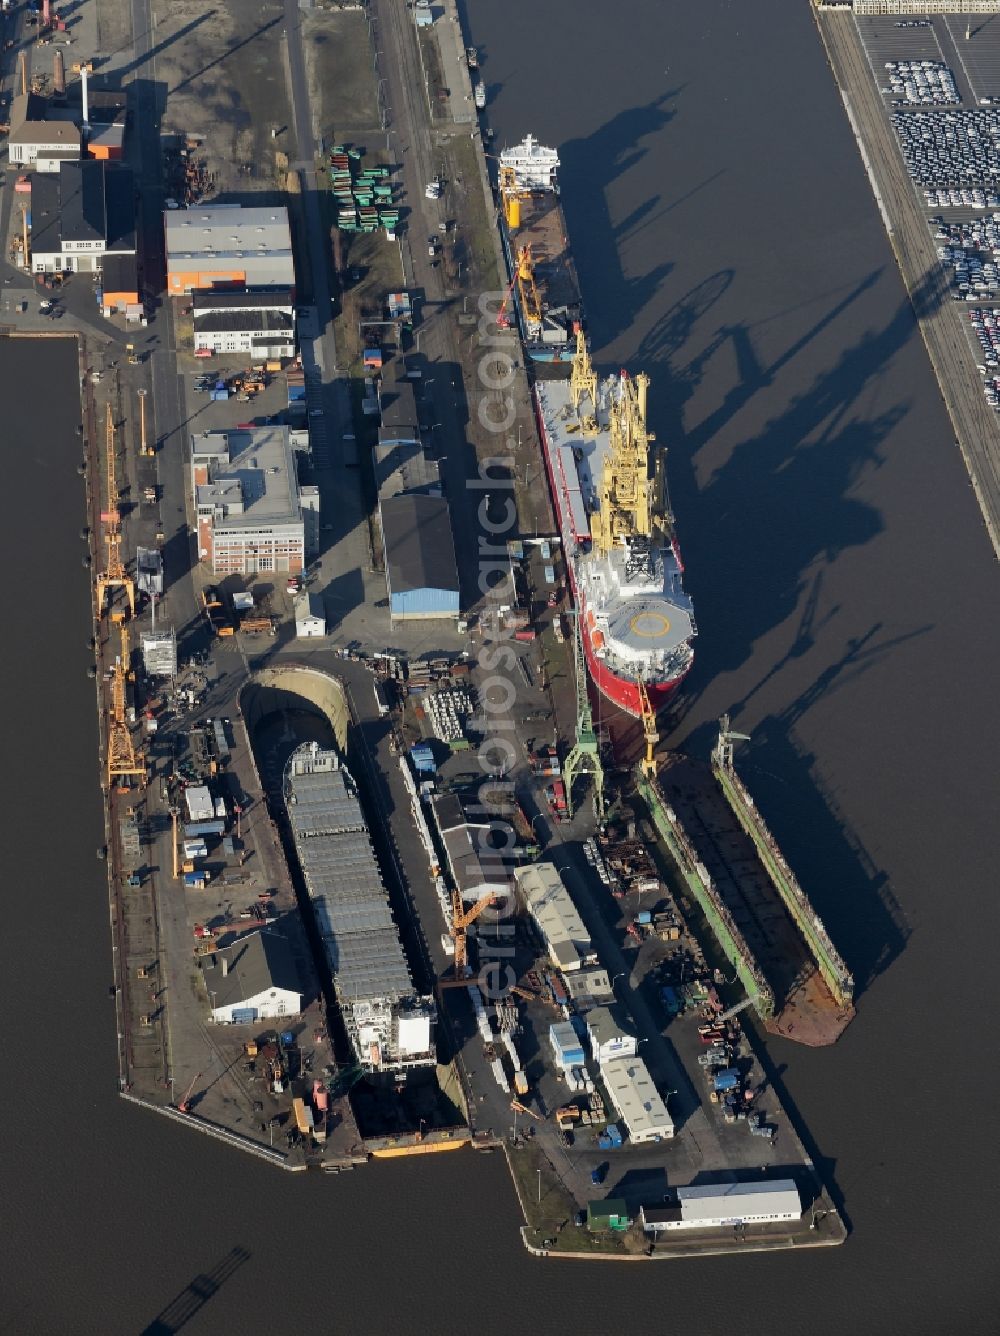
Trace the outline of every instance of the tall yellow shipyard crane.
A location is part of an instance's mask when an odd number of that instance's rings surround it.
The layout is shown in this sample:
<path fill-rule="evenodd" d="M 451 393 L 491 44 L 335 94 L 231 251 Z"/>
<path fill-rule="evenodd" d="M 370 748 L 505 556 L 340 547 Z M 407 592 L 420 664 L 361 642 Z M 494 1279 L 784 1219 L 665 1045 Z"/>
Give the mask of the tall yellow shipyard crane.
<path fill-rule="evenodd" d="M 115 780 L 138 778 L 144 785 L 146 780 L 145 758 L 141 750 L 137 750 L 133 743 L 127 717 L 126 684 L 130 677 L 130 652 L 128 627 L 123 621 L 120 625 L 120 654 L 113 671 L 107 754 L 109 788 Z"/>
<path fill-rule="evenodd" d="M 612 393 L 609 416 L 610 447 L 606 454 L 598 487 L 599 508 L 590 519 L 594 550 L 606 556 L 620 540 L 653 539 L 661 521 L 663 499 L 663 477 L 662 460 L 651 458 L 650 445 L 656 438 L 646 429 L 646 393 L 650 379 L 643 373 L 632 379 L 623 369 Z"/>
<path fill-rule="evenodd" d="M 640 705 L 646 751 L 640 763 L 641 773 L 648 778 L 655 778 L 657 769 L 655 757 L 655 749 L 659 739 L 656 722 L 656 716 L 651 703 L 645 683 L 640 679 L 638 683 Z"/>
<path fill-rule="evenodd" d="M 451 933 L 454 944 L 454 972 L 456 978 L 463 978 L 468 959 L 467 950 L 467 929 L 490 907 L 495 903 L 497 896 L 488 895 L 480 899 L 467 910 L 464 907 L 460 893 L 453 886 L 452 891 L 452 916 Z"/>
<path fill-rule="evenodd" d="M 130 615 L 135 615 L 135 583 L 126 571 L 121 556 L 121 545 L 122 539 L 118 506 L 119 495 L 116 477 L 116 459 L 115 432 L 110 405 L 108 409 L 106 443 L 107 457 L 108 508 L 101 517 L 106 526 L 105 538 L 108 550 L 106 570 L 97 576 L 96 587 L 97 611 L 99 617 L 103 614 L 105 594 L 110 588 L 123 587 L 128 597 Z"/>
<path fill-rule="evenodd" d="M 543 315 L 541 298 L 536 285 L 530 244 L 518 249 L 516 261 L 516 275 L 522 311 L 529 333 L 533 325 L 540 331 Z"/>

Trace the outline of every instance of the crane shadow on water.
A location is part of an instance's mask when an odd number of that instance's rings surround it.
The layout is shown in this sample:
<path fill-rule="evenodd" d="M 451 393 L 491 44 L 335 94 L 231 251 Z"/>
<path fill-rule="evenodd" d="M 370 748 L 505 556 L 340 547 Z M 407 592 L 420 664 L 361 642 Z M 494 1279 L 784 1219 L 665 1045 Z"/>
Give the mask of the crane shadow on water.
<path fill-rule="evenodd" d="M 584 138 L 574 139 L 560 147 L 560 178 L 566 216 L 587 220 L 574 236 L 573 249 L 589 311 L 594 313 L 594 344 L 607 344 L 634 325 L 637 315 L 651 300 L 674 267 L 670 262 L 661 263 L 642 274 L 625 274 L 619 252 L 624 239 L 650 221 L 661 197 L 654 193 L 617 224 L 612 219 L 607 197 L 611 186 L 648 155 L 642 141 L 659 133 L 675 116 L 672 104 L 684 89 L 680 87 L 665 91 L 650 103 L 625 110 Z"/>
<path fill-rule="evenodd" d="M 219 1292 L 222 1287 L 252 1256 L 250 1251 L 237 1244 L 210 1272 L 198 1274 L 141 1332 L 141 1336 L 173 1336 L 189 1323 Z"/>

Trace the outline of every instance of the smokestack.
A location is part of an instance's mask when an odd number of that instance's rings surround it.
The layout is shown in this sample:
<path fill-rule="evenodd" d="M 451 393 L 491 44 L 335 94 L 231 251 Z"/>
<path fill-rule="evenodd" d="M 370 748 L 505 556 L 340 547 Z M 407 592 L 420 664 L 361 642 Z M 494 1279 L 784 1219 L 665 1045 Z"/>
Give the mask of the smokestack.
<path fill-rule="evenodd" d="M 54 97 L 61 101 L 65 100 L 66 89 L 65 76 L 65 60 L 61 50 L 56 49 L 54 53 L 53 86 Z"/>
<path fill-rule="evenodd" d="M 82 121 L 85 128 L 89 127 L 89 109 L 88 86 L 88 78 L 90 70 L 89 64 L 84 64 L 81 69 L 82 101 Z"/>
<path fill-rule="evenodd" d="M 23 51 L 18 55 L 18 63 L 20 71 L 21 95 L 23 96 L 27 94 L 26 63 L 26 57 Z"/>
<path fill-rule="evenodd" d="M 43 29 L 48 29 L 51 24 L 51 0 L 43 0 L 42 11 L 42 23 Z"/>

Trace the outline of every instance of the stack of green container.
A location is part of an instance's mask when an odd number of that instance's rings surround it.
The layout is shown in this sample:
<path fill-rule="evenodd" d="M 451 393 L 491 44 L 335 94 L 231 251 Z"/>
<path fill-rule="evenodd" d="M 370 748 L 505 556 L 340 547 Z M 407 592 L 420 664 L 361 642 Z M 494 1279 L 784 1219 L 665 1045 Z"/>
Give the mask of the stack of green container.
<path fill-rule="evenodd" d="M 362 156 L 361 150 L 348 150 L 342 145 L 335 145 L 330 156 L 330 176 L 332 191 L 338 206 L 337 225 L 341 230 L 371 233 L 383 226 L 390 234 L 399 223 L 399 210 L 392 206 L 393 187 L 388 181 L 389 169 L 385 164 L 357 170 Z"/>

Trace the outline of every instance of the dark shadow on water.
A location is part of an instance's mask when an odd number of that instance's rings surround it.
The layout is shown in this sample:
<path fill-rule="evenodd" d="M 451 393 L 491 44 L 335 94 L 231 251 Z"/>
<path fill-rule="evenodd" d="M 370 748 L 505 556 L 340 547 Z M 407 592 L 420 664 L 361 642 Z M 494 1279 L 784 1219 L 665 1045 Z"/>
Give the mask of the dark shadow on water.
<path fill-rule="evenodd" d="M 198 1274 L 141 1332 L 141 1336 L 170 1336 L 182 1330 L 219 1292 L 221 1288 L 252 1256 L 250 1251 L 237 1244 L 210 1272 Z"/>
<path fill-rule="evenodd" d="M 753 742 L 736 762 L 768 825 L 779 838 L 781 849 L 854 976 L 858 1000 L 903 951 L 911 930 L 889 883 L 887 873 L 878 866 L 838 810 L 832 797 L 818 782 L 816 758 L 804 751 L 795 741 L 793 707 L 777 718 L 765 720 L 754 732 Z"/>
<path fill-rule="evenodd" d="M 640 275 L 625 275 L 620 260 L 620 246 L 635 230 L 655 220 L 654 212 L 661 204 L 660 194 L 652 194 L 620 223 L 613 223 L 607 201 L 609 187 L 647 155 L 640 141 L 665 129 L 675 113 L 671 105 L 683 89 L 677 88 L 666 91 L 651 103 L 624 111 L 589 136 L 559 145 L 561 186 L 566 214 L 584 223 L 574 230 L 573 247 L 579 270 L 588 276 L 584 310 L 593 315 L 593 336 L 595 344 L 609 343 L 633 325 L 640 311 L 650 302 L 673 268 L 673 263 L 663 263 Z"/>
<path fill-rule="evenodd" d="M 865 331 L 841 357 L 750 439 L 740 440 L 700 489 L 694 480 L 694 457 L 781 367 L 866 290 L 874 278 L 869 276 L 768 367 L 761 366 L 746 328 L 730 329 L 698 359 L 671 376 L 665 392 L 654 399 L 650 419 L 659 440 L 672 443 L 668 468 L 679 515 L 681 545 L 688 567 L 688 582 L 697 608 L 702 598 L 715 613 L 715 635 L 697 641 L 695 667 L 685 689 L 681 712 L 689 710 L 715 675 L 745 665 L 761 638 L 793 616 L 808 581 L 846 550 L 869 543 L 883 528 L 880 514 L 854 494 L 862 472 L 880 466 L 882 445 L 907 412 L 907 403 L 898 402 L 873 415 L 857 409 L 859 399 L 914 332 L 910 304 L 903 303 L 882 329 Z M 741 380 L 720 408 L 691 430 L 683 430 L 682 409 L 708 367 L 713 349 L 729 339 L 735 345 Z M 730 564 L 717 558 L 718 549 L 748 554 L 741 598 L 733 598 Z M 676 340 L 662 332 L 657 354 L 662 357 Z"/>

